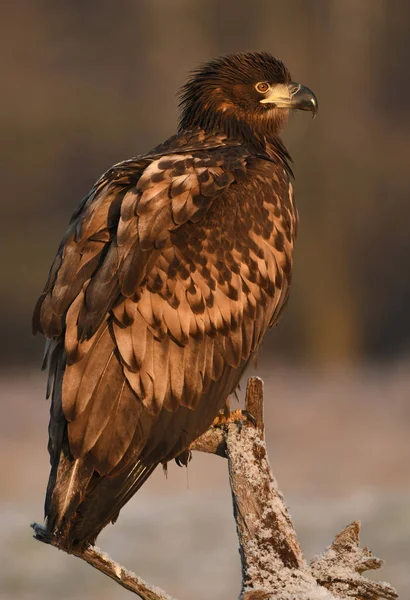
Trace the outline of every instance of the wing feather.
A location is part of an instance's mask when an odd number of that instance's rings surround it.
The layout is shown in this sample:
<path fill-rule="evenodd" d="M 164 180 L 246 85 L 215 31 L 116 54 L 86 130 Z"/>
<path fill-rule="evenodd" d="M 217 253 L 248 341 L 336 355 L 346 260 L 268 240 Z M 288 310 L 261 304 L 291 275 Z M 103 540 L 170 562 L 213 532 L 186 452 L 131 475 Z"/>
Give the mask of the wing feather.
<path fill-rule="evenodd" d="M 91 453 L 96 465 L 96 470 L 101 474 L 105 474 L 109 473 L 118 465 L 130 446 L 137 428 L 137 424 L 140 418 L 142 409 L 141 404 L 137 402 L 135 395 L 123 377 L 118 398 L 105 427 L 92 448 Z"/>
<path fill-rule="evenodd" d="M 185 358 L 185 349 L 173 342 L 169 346 L 169 375 L 170 395 L 164 407 L 168 410 L 176 410 L 180 403 L 182 398 L 185 384 L 185 368 L 186 363 Z"/>

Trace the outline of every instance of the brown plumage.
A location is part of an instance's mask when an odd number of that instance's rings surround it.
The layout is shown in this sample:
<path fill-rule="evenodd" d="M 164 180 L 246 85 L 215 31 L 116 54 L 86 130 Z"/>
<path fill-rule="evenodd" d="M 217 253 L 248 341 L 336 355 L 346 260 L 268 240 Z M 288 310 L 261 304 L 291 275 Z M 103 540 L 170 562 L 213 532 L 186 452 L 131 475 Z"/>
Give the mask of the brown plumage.
<path fill-rule="evenodd" d="M 182 117 L 178 133 L 146 155 L 117 164 L 104 174 L 76 210 L 59 249 L 34 314 L 34 329 L 48 337 L 46 360 L 49 370 L 48 393 L 52 395 L 49 437 L 51 468 L 45 507 L 47 530 L 65 549 L 94 542 L 102 527 L 117 518 L 120 510 L 160 462 L 168 461 L 186 451 L 193 440 L 206 430 L 237 385 L 244 368 L 257 349 L 268 327 L 276 322 L 288 296 L 297 219 L 290 180 L 289 157 L 278 135 L 292 108 L 316 111 L 317 103 L 312 91 L 292 82 L 284 63 L 265 53 L 246 53 L 215 60 L 195 71 L 181 92 Z"/>

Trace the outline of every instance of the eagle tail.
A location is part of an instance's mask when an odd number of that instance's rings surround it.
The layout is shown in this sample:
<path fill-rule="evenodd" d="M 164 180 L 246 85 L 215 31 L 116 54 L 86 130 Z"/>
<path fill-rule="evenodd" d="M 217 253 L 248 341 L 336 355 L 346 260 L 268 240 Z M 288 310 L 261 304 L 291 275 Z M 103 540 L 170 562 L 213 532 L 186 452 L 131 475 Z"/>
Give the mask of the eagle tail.
<path fill-rule="evenodd" d="M 86 457 L 82 459 L 75 459 L 65 456 L 62 450 L 57 476 L 52 484 L 54 489 L 48 489 L 50 498 L 46 507 L 46 532 L 57 541 L 58 546 L 68 551 L 93 545 L 102 529 L 111 522 L 115 522 L 121 509 L 143 484 L 153 471 L 157 465 L 145 466 L 140 462 L 129 466 L 113 477 L 101 476 L 93 469 Z"/>
<path fill-rule="evenodd" d="M 156 468 L 156 464 L 146 467 L 140 461 L 126 469 L 115 477 L 101 477 L 95 474 L 96 479 L 93 488 L 84 501 L 80 504 L 72 521 L 68 537 L 69 545 L 77 547 L 85 547 L 90 544 L 94 544 L 98 535 L 105 526 L 116 521 L 121 509 L 138 490 Z"/>
<path fill-rule="evenodd" d="M 115 522 L 121 509 L 143 484 L 156 467 L 157 463 L 145 467 L 137 458 L 129 460 L 109 476 L 99 475 L 89 454 L 79 458 L 74 458 L 69 449 L 67 423 L 62 407 L 62 385 L 66 362 L 63 343 L 52 342 L 48 346 L 43 366 L 49 368 L 48 394 L 51 398 L 49 434 L 49 448 L 51 467 L 45 502 L 46 536 L 54 539 L 60 547 L 68 551 L 94 543 L 101 530 L 110 522 Z"/>
<path fill-rule="evenodd" d="M 67 432 L 67 422 L 62 409 L 62 387 L 64 374 L 66 366 L 66 358 L 63 342 L 48 341 L 43 364 L 43 369 L 48 368 L 49 373 L 47 387 L 47 397 L 51 396 L 48 451 L 49 449 L 51 468 L 47 488 L 45 503 L 46 534 L 55 537 L 60 537 L 60 532 L 70 520 L 84 497 L 93 474 L 93 469 L 87 457 L 74 460 L 69 450 Z"/>

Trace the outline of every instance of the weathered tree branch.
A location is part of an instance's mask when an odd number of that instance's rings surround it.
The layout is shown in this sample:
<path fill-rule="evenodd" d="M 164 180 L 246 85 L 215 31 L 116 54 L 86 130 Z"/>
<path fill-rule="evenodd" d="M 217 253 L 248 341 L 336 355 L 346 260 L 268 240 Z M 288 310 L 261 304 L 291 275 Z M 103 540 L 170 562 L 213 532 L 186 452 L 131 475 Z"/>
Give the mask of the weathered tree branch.
<path fill-rule="evenodd" d="M 256 426 L 245 425 L 241 431 L 235 426 L 228 426 L 226 441 L 230 481 L 232 493 L 234 512 L 239 540 L 242 565 L 242 593 L 240 598 L 245 598 L 247 593 L 258 591 L 269 593 L 276 598 L 289 598 L 289 594 L 308 598 L 308 592 L 318 591 L 318 586 L 308 568 L 277 484 L 271 472 L 267 458 L 263 426 L 263 391 L 261 379 L 251 378 L 248 384 L 246 399 L 246 411 L 256 415 Z M 281 591 L 288 595 L 282 596 Z"/>
<path fill-rule="evenodd" d="M 192 445 L 191 450 L 213 453 L 228 458 L 229 476 L 242 565 L 242 588 L 239 600 L 339 600 L 355 598 L 362 600 L 397 599 L 397 593 L 389 584 L 370 581 L 361 575 L 366 570 L 379 568 L 382 564 L 381 560 L 373 556 L 368 549 L 359 547 L 359 522 L 354 522 L 337 535 L 332 545 L 321 556 L 314 558 L 309 566 L 305 560 L 290 517 L 268 461 L 264 439 L 263 406 L 263 383 L 259 378 L 249 378 L 246 397 L 246 409 L 253 417 L 254 421 L 237 422 L 228 419 L 226 423 L 211 428 Z M 107 555 L 93 546 L 82 552 L 72 553 L 110 577 L 123 587 L 138 595 L 144 600 L 173 600 L 168 594 L 158 588 L 148 585 L 136 575 L 115 562 Z M 43 525 L 33 524 L 36 539 L 58 547 L 58 542 L 45 536 Z"/>
<path fill-rule="evenodd" d="M 220 427 L 211 427 L 208 431 L 196 440 L 190 447 L 191 451 L 198 451 L 206 453 L 215 454 L 225 458 L 227 457 L 226 452 L 226 435 L 224 430 Z"/>
<path fill-rule="evenodd" d="M 118 563 L 111 559 L 108 554 L 104 553 L 96 547 L 89 546 L 86 550 L 82 552 L 73 550 L 72 554 L 89 564 L 115 581 L 124 588 L 138 595 L 144 600 L 175 600 L 169 594 L 157 587 L 149 585 L 134 573 L 126 569 Z M 35 539 L 52 545 L 60 549 L 57 542 L 49 538 L 45 533 L 45 527 L 36 523 L 32 523 L 31 527 L 35 530 Z"/>
<path fill-rule="evenodd" d="M 368 548 L 360 549 L 359 542 L 360 523 L 355 521 L 336 536 L 334 543 L 322 554 L 311 561 L 311 571 L 317 581 L 332 592 L 336 598 L 349 598 L 353 597 L 374 600 L 381 598 L 392 600 L 398 597 L 396 591 L 387 583 L 374 582 L 365 578 L 361 574 L 367 570 L 374 570 L 380 568 L 383 564 L 382 560 L 373 556 Z"/>
<path fill-rule="evenodd" d="M 334 542 L 321 557 L 315 559 L 310 566 L 306 563 L 282 495 L 274 478 L 268 461 L 264 439 L 263 410 L 263 384 L 259 378 L 249 378 L 246 397 L 246 410 L 256 418 L 256 427 L 246 423 L 241 431 L 232 424 L 228 425 L 225 435 L 231 488 L 241 556 L 243 580 L 240 600 L 255 600 L 263 597 L 278 600 L 314 600 L 358 598 L 362 600 L 374 600 L 381 598 L 392 600 L 398 596 L 389 584 L 373 582 L 362 577 L 361 573 L 367 569 L 380 567 L 383 562 L 372 556 L 368 549 L 360 549 L 358 540 L 359 524 L 355 523 L 339 533 Z"/>

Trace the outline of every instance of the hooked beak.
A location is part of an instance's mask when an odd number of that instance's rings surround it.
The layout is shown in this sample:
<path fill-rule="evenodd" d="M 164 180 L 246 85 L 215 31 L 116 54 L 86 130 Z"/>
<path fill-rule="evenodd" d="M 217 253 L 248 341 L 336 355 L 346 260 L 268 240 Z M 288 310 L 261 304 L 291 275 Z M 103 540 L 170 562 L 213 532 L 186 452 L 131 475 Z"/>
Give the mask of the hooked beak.
<path fill-rule="evenodd" d="M 278 108 L 296 109 L 300 110 L 311 111 L 313 115 L 313 119 L 316 115 L 318 110 L 318 102 L 314 93 L 307 87 L 295 82 L 288 83 L 290 84 L 277 85 L 273 86 L 266 95 L 260 102 L 263 104 L 271 104 Z"/>

